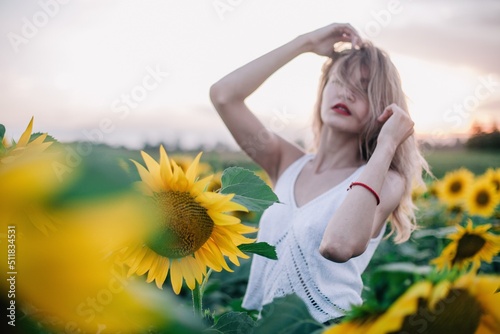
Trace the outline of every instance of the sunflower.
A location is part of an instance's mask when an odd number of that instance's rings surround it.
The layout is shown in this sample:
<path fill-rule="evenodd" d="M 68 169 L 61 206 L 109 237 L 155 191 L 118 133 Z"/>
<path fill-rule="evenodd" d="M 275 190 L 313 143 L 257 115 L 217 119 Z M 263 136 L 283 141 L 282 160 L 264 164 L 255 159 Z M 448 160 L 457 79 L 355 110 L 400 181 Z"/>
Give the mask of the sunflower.
<path fill-rule="evenodd" d="M 5 137 L 2 138 L 2 146 L 6 149 L 4 153 L 0 155 L 0 164 L 6 164 L 11 162 L 18 158 L 25 150 L 29 150 L 30 154 L 41 152 L 50 146 L 54 142 L 44 142 L 47 137 L 47 133 L 39 135 L 35 140 L 30 141 L 32 130 L 33 125 L 34 117 L 32 117 L 27 127 L 23 133 L 18 141 L 12 145 L 9 144 Z"/>
<path fill-rule="evenodd" d="M 195 288 L 196 282 L 201 283 L 208 267 L 216 271 L 226 270 L 232 271 L 228 266 L 224 257 L 226 255 L 233 264 L 239 265 L 238 257 L 249 258 L 236 247 L 241 244 L 253 242 L 253 239 L 246 238 L 242 234 L 255 232 L 256 229 L 241 224 L 239 219 L 227 213 L 234 211 L 249 211 L 243 206 L 231 201 L 234 195 L 227 195 L 204 191 L 212 178 L 211 175 L 200 180 L 196 178 L 201 152 L 184 172 L 173 160 L 169 159 L 163 147 L 160 147 L 160 163 L 157 162 L 145 152 L 141 152 L 147 168 L 134 161 L 142 180 L 142 188 L 159 209 L 160 221 L 151 235 L 144 243 L 127 249 L 124 254 L 124 261 L 129 267 L 128 275 L 135 273 L 142 275 L 148 272 L 147 282 L 155 281 L 160 290 L 169 271 L 172 288 L 177 295 L 180 291 L 184 280 L 191 291 Z"/>
<path fill-rule="evenodd" d="M 218 173 L 214 174 L 207 187 L 207 191 L 214 192 L 219 191 L 222 186 L 221 180 L 222 174 L 222 172 L 216 172 Z"/>
<path fill-rule="evenodd" d="M 165 325 L 195 320 L 185 320 L 186 313 L 178 309 L 176 302 L 167 295 L 159 293 L 152 286 L 136 280 L 126 278 L 125 265 L 115 262 L 116 257 L 109 251 L 118 249 L 128 242 L 144 234 L 144 229 L 151 221 L 150 212 L 142 197 L 126 192 L 120 192 L 110 196 L 80 200 L 75 200 L 68 204 L 58 205 L 54 212 L 63 222 L 57 230 L 41 238 L 38 233 L 32 233 L 22 224 L 16 224 L 17 240 L 22 247 L 17 248 L 16 257 L 21 260 L 16 262 L 16 268 L 19 273 L 16 282 L 16 289 L 22 293 L 16 294 L 16 307 L 24 313 L 17 321 L 16 326 L 22 326 L 28 316 L 33 322 L 36 333 L 64 333 L 68 332 L 95 333 L 104 329 L 104 333 L 140 333 L 153 332 Z M 7 238 L 6 234 L 0 237 L 2 252 L 7 253 Z M 0 268 L 3 272 L 10 272 L 7 261 L 1 261 Z M 8 290 L 8 281 L 3 280 L 0 284 L 3 292 Z M 26 305 L 34 309 L 30 312 L 26 312 Z M 200 333 L 194 330 L 187 333 Z M 180 318 L 178 312 L 182 312 Z"/>
<path fill-rule="evenodd" d="M 465 207 L 469 214 L 482 216 L 487 218 L 493 215 L 498 204 L 499 204 L 500 198 L 499 193 L 496 192 L 495 186 L 488 178 L 482 177 L 477 180 L 471 187 L 466 197 Z"/>
<path fill-rule="evenodd" d="M 190 166 L 193 160 L 192 156 L 186 155 L 174 155 L 176 156 L 171 156 L 170 160 L 175 162 L 184 172 L 186 172 Z M 198 165 L 198 175 L 206 176 L 212 173 L 212 167 L 209 163 L 199 162 Z"/>
<path fill-rule="evenodd" d="M 448 172 L 442 180 L 438 183 L 437 188 L 437 194 L 439 199 L 443 202 L 450 206 L 453 206 L 461 203 L 464 199 L 467 192 L 474 179 L 474 174 L 465 168 L 461 168 L 455 171 Z"/>
<path fill-rule="evenodd" d="M 436 284 L 427 280 L 417 282 L 412 286 L 401 296 L 381 315 L 369 316 L 364 319 L 352 319 L 333 327 L 327 329 L 324 333 L 328 334 L 347 333 L 364 333 L 368 334 L 397 333 L 498 333 L 500 329 L 500 294 L 496 292 L 500 284 L 500 276 L 477 276 L 469 274 L 459 277 L 456 281 L 442 280 Z"/>
<path fill-rule="evenodd" d="M 490 168 L 480 177 L 487 179 L 494 187 L 496 192 L 500 194 L 500 168 L 492 169 L 494 168 Z"/>
<path fill-rule="evenodd" d="M 63 153 L 56 150 L 50 153 L 46 150 L 53 142 L 44 142 L 48 134 L 39 135 L 36 139 L 30 141 L 33 122 L 33 117 L 18 141 L 9 144 L 4 135 L 1 139 L 0 152 L 0 218 L 1 226 L 8 224 L 21 222 L 30 223 L 46 235 L 51 231 L 56 230 L 55 221 L 47 211 L 41 207 L 40 203 L 46 200 L 64 186 L 54 173 L 53 164 L 57 161 L 62 159 Z"/>
<path fill-rule="evenodd" d="M 428 297 L 432 288 L 432 283 L 425 281 L 416 284 L 409 288 L 408 291 L 395 301 L 390 308 L 381 314 L 371 314 L 365 315 L 361 318 L 351 319 L 328 329 L 323 334 L 357 333 L 389 333 L 398 330 L 402 326 L 405 316 L 416 313 L 419 307 L 417 300 Z"/>
<path fill-rule="evenodd" d="M 490 224 L 481 225 L 474 228 L 472 224 L 472 220 L 469 219 L 466 228 L 457 225 L 458 232 L 448 235 L 448 238 L 452 240 L 450 244 L 446 246 L 439 257 L 431 261 L 440 270 L 446 267 L 451 268 L 455 266 L 461 269 L 472 262 L 474 268 L 479 268 L 481 261 L 491 262 L 493 258 L 500 250 L 500 237 L 487 232 L 491 228 Z"/>

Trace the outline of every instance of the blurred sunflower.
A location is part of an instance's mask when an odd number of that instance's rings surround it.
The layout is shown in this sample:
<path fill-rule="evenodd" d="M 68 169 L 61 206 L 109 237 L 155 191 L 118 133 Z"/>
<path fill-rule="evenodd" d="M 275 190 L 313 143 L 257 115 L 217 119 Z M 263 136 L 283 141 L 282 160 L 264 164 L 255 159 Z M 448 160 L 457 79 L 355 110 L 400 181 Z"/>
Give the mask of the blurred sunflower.
<path fill-rule="evenodd" d="M 217 173 L 213 175 L 213 177 L 210 181 L 207 187 L 206 191 L 213 192 L 219 191 L 222 185 L 221 180 L 222 172 L 217 172 Z"/>
<path fill-rule="evenodd" d="M 170 160 L 171 160 L 175 161 L 178 166 L 185 172 L 188 170 L 193 160 L 192 156 L 186 155 L 174 155 L 176 156 L 172 156 Z M 199 162 L 198 165 L 198 175 L 205 176 L 206 176 L 212 173 L 212 167 L 209 163 Z"/>
<path fill-rule="evenodd" d="M 448 172 L 441 181 L 437 184 L 437 194 L 439 199 L 443 202 L 450 206 L 453 206 L 459 204 L 463 201 L 468 190 L 474 179 L 474 174 L 465 168 L 461 168 L 455 171 Z"/>
<path fill-rule="evenodd" d="M 487 232 L 491 228 L 490 224 L 481 225 L 474 228 L 470 218 L 466 227 L 457 225 L 458 231 L 447 236 L 453 241 L 444 248 L 439 257 L 432 260 L 431 263 L 435 264 L 440 271 L 446 267 L 451 268 L 455 266 L 461 269 L 472 262 L 474 268 L 479 268 L 481 261 L 491 262 L 493 258 L 500 250 L 500 236 Z"/>
<path fill-rule="evenodd" d="M 169 159 L 163 147 L 160 147 L 160 160 L 159 164 L 145 152 L 141 152 L 147 168 L 134 161 L 142 180 L 141 184 L 144 191 L 156 204 L 160 212 L 160 222 L 145 243 L 130 247 L 124 254 L 124 261 L 130 267 L 128 275 L 135 273 L 142 275 L 148 272 L 147 282 L 156 281 L 156 285 L 161 289 L 169 270 L 171 283 L 175 293 L 179 294 L 184 279 L 191 290 L 195 288 L 196 282 L 201 283 L 206 272 L 207 266 L 216 271 L 226 270 L 231 271 L 223 257 L 227 255 L 233 264 L 239 265 L 238 257 L 249 258 L 236 247 L 241 244 L 253 242 L 253 239 L 246 238 L 242 234 L 256 232 L 254 228 L 240 224 L 240 220 L 228 213 L 232 211 L 249 211 L 243 206 L 231 201 L 234 195 L 226 195 L 204 191 L 212 177 L 209 176 L 197 181 L 198 167 L 201 152 L 184 172 L 173 160 Z"/>
<path fill-rule="evenodd" d="M 492 169 L 494 168 L 489 168 L 480 178 L 484 178 L 490 182 L 494 187 L 496 192 L 500 194 L 500 168 Z"/>
<path fill-rule="evenodd" d="M 482 216 L 487 218 L 493 215 L 497 206 L 500 201 L 500 197 L 495 188 L 494 184 L 488 179 L 483 177 L 474 182 L 466 196 L 465 208 L 466 208 L 470 215 L 477 215 Z"/>
<path fill-rule="evenodd" d="M 0 133 L 2 140 L 0 147 L 0 221 L 2 225 L 20 222 L 30 224 L 46 235 L 51 231 L 56 230 L 55 221 L 48 211 L 41 207 L 41 203 L 64 186 L 58 179 L 52 164 L 63 156 L 55 150 L 49 153 L 46 150 L 54 141 L 44 142 L 48 134 L 42 134 L 30 141 L 33 124 L 33 117 L 18 141 L 11 144 L 6 140 L 4 127 L 0 124 Z"/>
<path fill-rule="evenodd" d="M 144 235 L 145 231 L 154 220 L 148 205 L 144 203 L 143 197 L 123 192 L 110 196 L 77 200 L 70 203 L 56 205 L 53 209 L 56 216 L 63 222 L 57 230 L 43 237 L 36 233 L 32 233 L 22 224 L 16 224 L 18 246 L 16 256 L 16 269 L 21 274 L 16 277 L 16 307 L 25 313 L 16 320 L 16 328 L 21 328 L 19 333 L 97 333 L 135 333 L 158 332 L 153 330 L 188 322 L 195 324 L 197 319 L 191 318 L 187 319 L 182 310 L 177 307 L 178 303 L 167 294 L 158 293 L 152 286 L 132 279 L 126 279 L 124 265 L 114 261 L 117 254 L 111 252 L 136 239 L 138 235 Z M 0 236 L 0 247 L 7 254 L 7 236 Z M 1 261 L 0 268 L 5 272 L 10 271 L 6 261 Z M 8 289 L 8 281 L 3 280 L 0 284 L 1 289 Z M 33 323 L 25 332 L 21 326 L 29 326 L 28 319 Z M 183 333 L 199 333 L 199 330 L 184 331 L 178 330 Z M 161 332 L 175 332 L 166 330 Z"/>
<path fill-rule="evenodd" d="M 412 286 L 401 296 L 381 315 L 365 315 L 364 318 L 351 319 L 336 326 L 328 328 L 324 334 L 353 333 L 373 334 L 388 333 L 428 333 L 432 334 L 451 333 L 498 333 L 500 329 L 500 294 L 496 292 L 500 284 L 500 276 L 477 276 L 468 274 L 461 277 L 455 281 L 443 280 L 435 284 L 427 280 L 416 283 Z"/>
<path fill-rule="evenodd" d="M 43 151 L 50 146 L 54 142 L 48 141 L 49 142 L 44 142 L 47 137 L 47 134 L 41 134 L 33 140 L 29 141 L 32 135 L 32 129 L 33 125 L 34 117 L 32 117 L 27 127 L 17 142 L 13 142 L 13 144 L 9 144 L 5 136 L 2 139 L 2 145 L 4 150 L 0 151 L 0 164 L 5 164 L 9 163 L 13 161 L 17 158 L 27 149 L 29 149 L 31 154 Z"/>

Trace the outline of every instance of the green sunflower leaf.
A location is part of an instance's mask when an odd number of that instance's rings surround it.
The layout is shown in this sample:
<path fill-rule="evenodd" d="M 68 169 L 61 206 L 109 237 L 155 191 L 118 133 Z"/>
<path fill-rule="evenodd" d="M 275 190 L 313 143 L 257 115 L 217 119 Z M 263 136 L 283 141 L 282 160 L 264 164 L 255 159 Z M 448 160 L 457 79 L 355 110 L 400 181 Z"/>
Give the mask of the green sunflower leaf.
<path fill-rule="evenodd" d="M 242 244 L 237 247 L 243 252 L 257 254 L 264 257 L 275 260 L 278 258 L 276 252 L 275 247 L 268 244 L 269 243 L 263 242 L 258 242 L 256 243 Z"/>
<path fill-rule="evenodd" d="M 40 136 L 44 134 L 40 132 L 36 132 L 36 133 L 31 134 L 29 141 L 30 142 L 34 140 Z M 47 135 L 44 141 L 45 142 L 58 142 L 55 138 L 50 135 Z"/>
<path fill-rule="evenodd" d="M 255 322 L 247 313 L 243 312 L 229 312 L 222 315 L 212 327 L 202 333 L 225 334 L 252 333 L 255 326 Z"/>
<path fill-rule="evenodd" d="M 235 194 L 233 201 L 242 205 L 252 211 L 262 212 L 274 203 L 279 202 L 278 198 L 269 186 L 259 177 L 249 170 L 239 167 L 231 167 L 226 169 L 225 169 L 221 177 L 221 185 L 220 193 L 225 194 Z"/>
<path fill-rule="evenodd" d="M 293 334 L 312 333 L 317 330 L 323 328 L 323 325 L 318 322 L 310 315 L 304 302 L 296 295 L 292 294 L 281 298 L 277 298 L 270 304 L 264 305 L 262 312 L 262 318 L 258 321 L 254 333 L 260 333 Z"/>
<path fill-rule="evenodd" d="M 0 124 L 0 154 L 3 154 L 6 150 L 3 143 L 3 139 L 6 130 L 4 125 L 2 124 Z"/>

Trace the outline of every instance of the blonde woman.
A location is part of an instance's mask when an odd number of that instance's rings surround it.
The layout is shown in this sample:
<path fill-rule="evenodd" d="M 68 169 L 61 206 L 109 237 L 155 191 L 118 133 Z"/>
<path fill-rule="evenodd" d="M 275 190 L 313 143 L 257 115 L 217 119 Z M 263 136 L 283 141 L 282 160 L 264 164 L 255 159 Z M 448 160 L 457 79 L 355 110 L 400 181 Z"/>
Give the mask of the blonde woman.
<path fill-rule="evenodd" d="M 303 299 L 313 317 L 320 322 L 328 322 L 340 317 L 354 304 L 361 304 L 362 274 L 368 264 L 384 233 L 387 220 L 397 242 L 406 241 L 415 227 L 411 190 L 412 183 L 422 183 L 422 168 L 427 169 L 427 165 L 418 150 L 413 134 L 414 124 L 409 115 L 398 73 L 387 54 L 361 38 L 352 25 L 335 23 L 300 36 L 225 76 L 210 88 L 210 97 L 220 116 L 242 149 L 269 174 L 281 203 L 273 205 L 262 216 L 257 240 L 275 245 L 279 258 L 276 262 L 257 256 L 253 257 L 249 282 L 243 304 L 244 308 L 260 310 L 275 298 L 294 293 Z M 276 71 L 297 56 L 307 52 L 328 57 L 323 69 L 314 116 L 315 153 L 309 153 L 268 130 L 254 115 L 245 104 L 245 99 Z M 338 42 L 350 42 L 353 48 L 338 52 L 333 47 Z M 266 143 L 262 146 L 262 138 L 266 138 Z"/>

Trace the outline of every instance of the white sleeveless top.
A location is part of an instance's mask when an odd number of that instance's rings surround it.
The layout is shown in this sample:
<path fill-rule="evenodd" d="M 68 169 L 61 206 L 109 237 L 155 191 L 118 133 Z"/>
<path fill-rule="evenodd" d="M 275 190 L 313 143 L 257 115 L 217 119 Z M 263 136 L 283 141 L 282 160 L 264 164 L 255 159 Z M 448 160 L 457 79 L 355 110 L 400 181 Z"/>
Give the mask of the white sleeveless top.
<path fill-rule="evenodd" d="M 344 263 L 336 263 L 326 259 L 319 253 L 319 247 L 325 229 L 331 217 L 345 198 L 349 184 L 357 179 L 365 165 L 358 168 L 352 175 L 336 186 L 300 207 L 295 204 L 294 187 L 297 177 L 304 166 L 314 155 L 306 154 L 290 165 L 278 179 L 274 190 L 280 201 L 267 209 L 262 216 L 257 239 L 275 246 L 279 260 L 271 260 L 257 255 L 253 256 L 248 284 L 242 306 L 249 310 L 261 310 L 263 305 L 271 303 L 274 298 L 295 293 L 305 302 L 310 313 L 318 321 L 322 323 L 345 314 L 352 304 L 362 304 L 361 291 L 363 286 L 361 275 L 366 268 L 385 231 L 385 226 L 376 238 L 371 239 L 367 248 L 363 254 Z"/>

